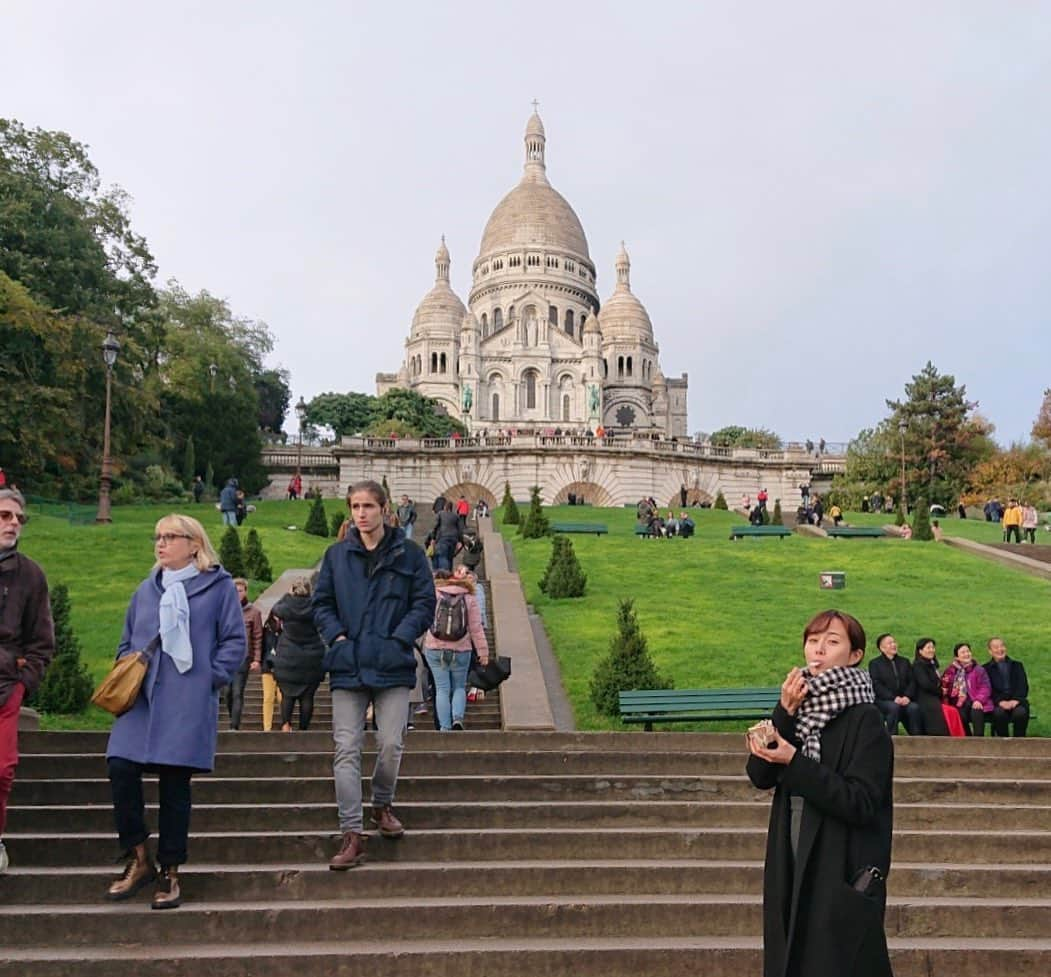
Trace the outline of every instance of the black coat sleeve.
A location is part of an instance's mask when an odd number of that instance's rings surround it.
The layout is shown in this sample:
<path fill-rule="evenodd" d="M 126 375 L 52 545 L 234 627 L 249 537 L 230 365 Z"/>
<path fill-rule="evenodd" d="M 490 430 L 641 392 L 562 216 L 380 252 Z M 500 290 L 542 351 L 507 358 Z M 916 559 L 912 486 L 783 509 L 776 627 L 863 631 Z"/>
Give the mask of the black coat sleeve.
<path fill-rule="evenodd" d="M 750 754 L 746 764 L 746 774 L 757 789 L 773 789 L 781 781 L 786 765 L 772 763 Z M 777 730 L 783 738 L 798 745 L 795 718 L 791 715 L 778 703 L 772 712 L 771 720 Z"/>
<path fill-rule="evenodd" d="M 886 657 L 881 654 L 877 658 L 873 658 L 869 663 L 868 671 L 872 682 L 875 698 L 884 701 L 893 700 L 897 694 L 892 687 L 887 684 L 888 677 L 893 677 L 893 665 L 890 670 L 892 674 L 888 676 L 888 670 L 886 666 Z"/>

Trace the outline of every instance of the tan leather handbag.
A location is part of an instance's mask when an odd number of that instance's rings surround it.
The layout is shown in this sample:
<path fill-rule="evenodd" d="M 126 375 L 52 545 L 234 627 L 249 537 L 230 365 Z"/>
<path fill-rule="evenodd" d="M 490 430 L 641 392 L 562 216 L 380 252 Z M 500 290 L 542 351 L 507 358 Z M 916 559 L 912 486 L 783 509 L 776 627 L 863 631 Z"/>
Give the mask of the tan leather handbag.
<path fill-rule="evenodd" d="M 94 691 L 91 699 L 92 703 L 115 716 L 120 716 L 134 706 L 151 661 L 162 640 L 158 634 L 144 650 L 134 652 L 118 659 L 107 675 Z"/>

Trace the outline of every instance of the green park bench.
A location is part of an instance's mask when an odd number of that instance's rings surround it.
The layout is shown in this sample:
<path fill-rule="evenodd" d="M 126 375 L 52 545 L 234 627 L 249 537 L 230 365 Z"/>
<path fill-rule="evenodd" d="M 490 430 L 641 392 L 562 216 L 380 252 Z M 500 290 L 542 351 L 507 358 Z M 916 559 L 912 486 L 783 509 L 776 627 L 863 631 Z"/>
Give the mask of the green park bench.
<path fill-rule="evenodd" d="M 793 530 L 783 525 L 743 525 L 731 527 L 730 540 L 736 540 L 746 537 L 777 537 L 781 538 L 792 535 Z"/>
<path fill-rule="evenodd" d="M 826 530 L 827 536 L 831 538 L 883 538 L 887 535 L 882 528 L 875 526 L 867 526 L 849 527 L 845 526 L 837 527 L 832 526 Z"/>
<path fill-rule="evenodd" d="M 593 534 L 600 535 L 609 533 L 606 524 L 592 523 L 553 523 L 551 528 L 554 533 L 571 534 L 569 533 L 584 534 Z"/>
<path fill-rule="evenodd" d="M 679 690 L 628 690 L 619 692 L 619 709 L 621 721 L 627 724 L 643 724 L 646 731 L 652 731 L 654 723 L 723 721 L 767 718 L 780 698 L 780 687 L 759 687 L 755 688 L 738 688 Z"/>

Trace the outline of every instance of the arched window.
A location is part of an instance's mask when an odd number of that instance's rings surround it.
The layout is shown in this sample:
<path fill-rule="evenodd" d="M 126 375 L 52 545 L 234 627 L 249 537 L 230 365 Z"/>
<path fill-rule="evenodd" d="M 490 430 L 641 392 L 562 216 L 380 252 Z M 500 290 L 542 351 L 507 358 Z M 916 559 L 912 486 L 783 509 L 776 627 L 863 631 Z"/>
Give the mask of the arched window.
<path fill-rule="evenodd" d="M 431 367 L 430 371 L 432 374 L 438 372 L 438 353 L 431 353 Z"/>
<path fill-rule="evenodd" d="M 483 313 L 481 319 L 481 325 L 483 338 L 488 335 L 488 329 L 489 325 L 488 321 L 488 317 L 486 313 Z"/>
<path fill-rule="evenodd" d="M 526 409 L 534 409 L 536 406 L 536 374 L 531 371 L 526 373 L 525 377 L 526 395 Z"/>
<path fill-rule="evenodd" d="M 493 331 L 496 332 L 503 328 L 503 324 L 502 310 L 498 307 L 493 312 Z"/>
<path fill-rule="evenodd" d="M 491 419 L 497 422 L 500 418 L 500 398 L 498 393 L 493 393 L 492 398 Z"/>
<path fill-rule="evenodd" d="M 445 353 L 440 353 L 440 367 L 439 372 L 444 375 L 447 371 L 447 362 Z"/>
<path fill-rule="evenodd" d="M 605 359 L 603 361 L 603 379 L 608 378 L 609 374 L 609 361 Z"/>
<path fill-rule="evenodd" d="M 570 419 L 570 394 L 564 394 L 562 400 L 562 420 L 568 422 Z"/>
<path fill-rule="evenodd" d="M 621 378 L 624 376 L 624 357 L 620 356 L 618 359 L 618 377 Z"/>
<path fill-rule="evenodd" d="M 558 308 L 550 304 L 549 309 L 549 324 L 553 325 L 557 327 L 558 323 Z"/>
<path fill-rule="evenodd" d="M 628 356 L 626 360 L 626 374 L 629 378 L 632 376 L 632 357 Z"/>
<path fill-rule="evenodd" d="M 515 306 L 511 305 L 508 309 L 507 314 L 507 321 L 509 325 L 513 322 L 515 314 Z"/>
<path fill-rule="evenodd" d="M 572 337 L 574 334 L 574 313 L 572 309 L 567 309 L 565 315 L 565 332 Z"/>
<path fill-rule="evenodd" d="M 581 334 L 583 336 L 584 327 L 587 320 L 587 313 L 582 313 L 580 317 L 579 323 Z"/>

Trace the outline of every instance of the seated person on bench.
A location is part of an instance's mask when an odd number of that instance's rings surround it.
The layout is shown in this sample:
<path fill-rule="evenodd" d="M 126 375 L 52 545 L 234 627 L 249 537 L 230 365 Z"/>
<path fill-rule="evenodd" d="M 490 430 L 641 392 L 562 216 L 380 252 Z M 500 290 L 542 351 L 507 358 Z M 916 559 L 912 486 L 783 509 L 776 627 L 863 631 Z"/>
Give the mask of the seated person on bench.
<path fill-rule="evenodd" d="M 683 538 L 688 538 L 693 536 L 695 531 L 695 524 L 686 511 L 684 511 L 680 514 L 678 534 Z"/>

